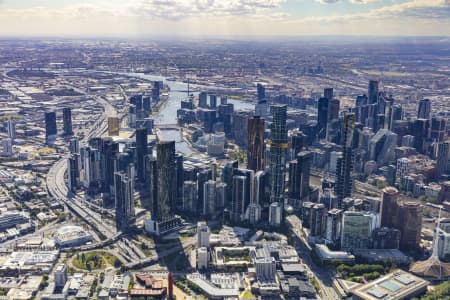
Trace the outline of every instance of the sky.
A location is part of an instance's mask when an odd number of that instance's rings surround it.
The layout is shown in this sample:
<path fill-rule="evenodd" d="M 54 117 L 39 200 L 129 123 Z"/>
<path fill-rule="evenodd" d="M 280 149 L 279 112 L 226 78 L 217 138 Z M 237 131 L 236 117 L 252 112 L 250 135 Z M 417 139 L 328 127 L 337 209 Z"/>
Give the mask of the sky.
<path fill-rule="evenodd" d="M 120 0 L 0 0 L 0 36 L 28 37 L 32 36 L 67 37 L 115 37 L 144 38 L 158 36 L 193 36 L 200 37 L 223 36 L 243 37 L 248 36 L 300 36 L 331 35 L 372 36 L 450 36 L 450 0 Z"/>

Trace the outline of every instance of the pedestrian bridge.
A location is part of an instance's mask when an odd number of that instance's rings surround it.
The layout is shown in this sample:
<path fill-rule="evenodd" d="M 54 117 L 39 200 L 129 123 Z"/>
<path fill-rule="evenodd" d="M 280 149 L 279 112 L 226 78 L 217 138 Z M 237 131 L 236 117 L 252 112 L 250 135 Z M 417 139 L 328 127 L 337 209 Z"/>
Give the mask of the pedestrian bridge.
<path fill-rule="evenodd" d="M 155 129 L 166 130 L 179 130 L 181 127 L 177 124 L 155 124 L 154 127 Z"/>

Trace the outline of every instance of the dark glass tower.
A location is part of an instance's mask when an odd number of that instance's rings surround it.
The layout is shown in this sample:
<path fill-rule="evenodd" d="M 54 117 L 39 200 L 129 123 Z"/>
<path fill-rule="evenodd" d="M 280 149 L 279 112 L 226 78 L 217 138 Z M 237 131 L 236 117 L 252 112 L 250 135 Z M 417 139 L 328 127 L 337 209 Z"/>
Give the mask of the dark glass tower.
<path fill-rule="evenodd" d="M 231 213 L 231 220 L 234 222 L 240 222 L 241 218 L 245 212 L 245 196 L 247 192 L 246 190 L 247 186 L 247 177 L 241 176 L 235 175 L 237 176 L 233 176 L 232 194 Z"/>
<path fill-rule="evenodd" d="M 333 93 L 334 93 L 333 88 L 325 88 L 324 91 L 324 98 L 327 98 L 328 100 L 332 100 L 334 96 Z"/>
<path fill-rule="evenodd" d="M 417 118 L 420 119 L 430 119 L 431 113 L 431 103 L 429 99 L 423 99 L 419 101 L 418 106 L 418 113 Z"/>
<path fill-rule="evenodd" d="M 319 139 L 324 138 L 326 137 L 326 133 L 328 120 L 329 100 L 328 98 L 323 98 L 318 99 L 318 104 L 317 109 L 318 107 L 317 118 L 317 132 Z"/>
<path fill-rule="evenodd" d="M 63 130 L 65 135 L 71 135 L 73 134 L 72 125 L 72 121 L 71 108 L 65 107 L 67 108 L 63 108 Z"/>
<path fill-rule="evenodd" d="M 368 104 L 374 104 L 378 102 L 379 86 L 379 82 L 374 80 L 370 80 L 369 82 L 368 91 Z"/>
<path fill-rule="evenodd" d="M 257 94 L 258 102 L 261 102 L 265 100 L 266 96 L 265 92 L 265 88 L 262 84 L 258 83 L 257 86 Z"/>
<path fill-rule="evenodd" d="M 53 110 L 52 112 L 46 112 L 45 115 L 45 131 L 46 143 L 49 143 L 49 139 L 52 135 L 53 136 L 57 135 L 57 131 L 56 114 Z"/>
<path fill-rule="evenodd" d="M 248 120 L 248 150 L 247 155 L 248 161 L 247 168 L 254 171 L 264 170 L 264 156 L 265 150 L 264 135 L 265 123 L 264 119 L 260 118 L 259 116 L 255 116 Z"/>
<path fill-rule="evenodd" d="M 352 175 L 353 167 L 353 139 L 355 123 L 355 117 L 354 113 L 346 113 L 344 116 L 344 123 L 343 132 L 342 157 L 338 159 L 337 168 L 336 170 L 337 178 L 335 189 L 338 200 L 338 208 L 342 208 L 342 200 L 346 197 L 350 197 L 352 193 L 353 185 Z"/>
<path fill-rule="evenodd" d="M 139 182 L 144 182 L 145 180 L 145 160 L 144 162 L 145 157 L 148 153 L 148 150 L 147 143 L 148 145 L 147 134 L 148 133 L 147 128 L 140 128 L 136 129 L 136 157 L 137 177 Z"/>
<path fill-rule="evenodd" d="M 414 147 L 419 153 L 423 154 L 427 151 L 426 150 L 427 141 L 429 137 L 430 125 L 430 120 L 426 119 L 417 119 L 413 122 L 411 131 L 414 138 Z"/>
<path fill-rule="evenodd" d="M 115 200 L 116 220 L 116 225 L 117 231 L 125 231 L 131 227 L 134 223 L 135 219 L 134 192 L 134 168 L 133 164 L 130 164 L 127 172 L 120 171 L 114 173 Z"/>
<path fill-rule="evenodd" d="M 157 187 L 158 191 L 157 196 L 157 200 L 153 207 L 152 215 L 155 220 L 164 221 L 172 219 L 174 215 L 176 203 L 176 176 L 175 153 L 175 141 L 167 141 L 157 143 Z"/>
<path fill-rule="evenodd" d="M 434 142 L 439 142 L 437 143 L 444 142 L 444 141 L 446 137 L 447 125 L 446 119 L 442 118 L 433 117 L 431 120 L 431 140 Z"/>
<path fill-rule="evenodd" d="M 288 139 L 286 123 L 287 115 L 287 105 L 276 105 L 272 107 L 273 118 L 271 126 L 270 141 L 270 162 L 271 184 L 271 192 L 270 201 L 271 203 L 276 202 L 284 203 L 285 173 L 286 163 L 286 154 L 288 146 Z"/>
<path fill-rule="evenodd" d="M 328 122 L 332 122 L 331 121 L 339 118 L 340 101 L 337 99 L 331 99 L 330 101 L 329 99 L 328 116 Z"/>
<path fill-rule="evenodd" d="M 114 162 L 119 151 L 119 144 L 115 142 L 110 138 L 105 138 L 100 140 L 100 148 L 99 146 L 100 157 L 101 188 L 102 192 L 108 195 L 112 195 L 113 191 L 114 183 L 114 174 L 115 170 L 114 166 Z M 108 207 L 112 205 L 111 198 L 106 198 L 104 205 Z"/>

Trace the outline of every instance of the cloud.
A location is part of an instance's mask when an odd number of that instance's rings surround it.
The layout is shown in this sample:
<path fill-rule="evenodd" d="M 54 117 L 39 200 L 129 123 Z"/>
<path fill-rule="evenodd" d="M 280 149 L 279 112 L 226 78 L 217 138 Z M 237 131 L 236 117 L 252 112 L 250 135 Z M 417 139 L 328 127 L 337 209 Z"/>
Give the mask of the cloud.
<path fill-rule="evenodd" d="M 357 4 L 364 4 L 371 3 L 379 1 L 380 0 L 348 0 L 352 3 Z"/>
<path fill-rule="evenodd" d="M 192 17 L 223 16 L 253 16 L 262 17 L 265 13 L 269 16 L 287 0 L 144 0 L 142 3 L 132 10 L 140 16 L 146 16 L 171 19 L 175 20 Z"/>
<path fill-rule="evenodd" d="M 349 14 L 326 16 L 312 16 L 299 20 L 304 23 L 315 22 L 341 23 L 348 22 L 368 20 L 377 20 L 399 18 L 437 19 L 449 19 L 450 13 L 450 0 L 411 0 L 411 1 L 398 4 L 394 4 L 375 9 L 365 12 Z M 352 0 L 355 1 L 368 1 L 366 0 Z"/>
<path fill-rule="evenodd" d="M 258 19 L 279 19 L 283 17 L 288 17 L 287 13 L 280 11 L 280 5 L 288 0 L 129 0 L 121 3 L 101 2 L 82 3 L 70 5 L 60 8 L 51 8 L 40 6 L 32 7 L 25 9 L 9 9 L 0 11 L 0 17 L 4 15 L 35 18 L 44 17 L 69 18 L 88 18 L 96 16 L 127 17 L 134 17 L 170 20 L 175 21 L 189 18 L 212 17 L 220 17 L 243 16 Z"/>
<path fill-rule="evenodd" d="M 331 4 L 339 2 L 341 0 L 315 0 L 318 2 L 324 4 Z"/>

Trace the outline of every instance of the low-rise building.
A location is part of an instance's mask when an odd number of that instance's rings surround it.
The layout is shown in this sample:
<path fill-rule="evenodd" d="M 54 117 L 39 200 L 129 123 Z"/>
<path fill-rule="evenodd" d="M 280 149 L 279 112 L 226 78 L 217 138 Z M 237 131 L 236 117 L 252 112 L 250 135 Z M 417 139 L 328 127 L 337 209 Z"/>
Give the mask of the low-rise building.
<path fill-rule="evenodd" d="M 396 270 L 388 274 L 373 281 L 357 287 L 351 291 L 354 299 L 363 300 L 371 300 L 388 299 L 393 300 L 410 299 L 425 293 L 429 282 L 410 273 L 400 270 Z"/>

